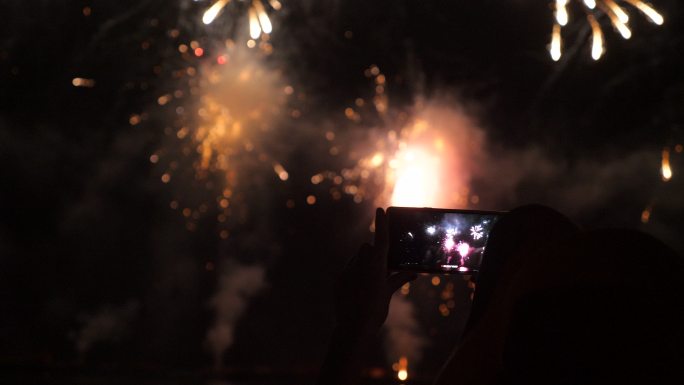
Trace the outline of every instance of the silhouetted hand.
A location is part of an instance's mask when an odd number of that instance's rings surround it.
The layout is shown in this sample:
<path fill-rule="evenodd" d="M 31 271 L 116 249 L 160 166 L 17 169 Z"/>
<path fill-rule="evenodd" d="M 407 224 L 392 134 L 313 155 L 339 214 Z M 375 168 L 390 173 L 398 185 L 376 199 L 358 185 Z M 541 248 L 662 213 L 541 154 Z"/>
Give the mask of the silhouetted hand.
<path fill-rule="evenodd" d="M 337 284 L 335 293 L 336 327 L 331 340 L 329 349 L 318 380 L 318 385 L 347 384 L 356 383 L 362 354 L 369 338 L 375 336 L 386 319 L 392 294 L 405 283 L 416 278 L 416 273 L 402 272 L 389 275 L 387 268 L 388 236 L 387 217 L 383 209 L 378 208 L 376 212 L 374 245 L 364 244 L 356 255 L 346 266 Z"/>
<path fill-rule="evenodd" d="M 338 282 L 336 293 L 336 308 L 338 327 L 347 328 L 364 333 L 375 333 L 382 325 L 387 317 L 389 304 L 392 294 L 404 284 L 416 278 L 416 274 L 411 272 L 401 272 L 389 275 L 387 268 L 388 238 L 387 217 L 383 209 L 379 208 L 376 210 L 375 229 L 375 242 L 373 246 L 366 244 L 362 245 L 358 253 L 347 265 Z"/>
<path fill-rule="evenodd" d="M 527 205 L 512 210 L 501 217 L 491 231 L 478 276 L 473 305 L 466 328 L 459 347 L 447 362 L 435 384 L 444 385 L 455 383 L 474 385 L 498 383 L 497 379 L 503 368 L 502 358 L 509 330 L 510 321 L 513 317 L 515 305 L 533 285 L 542 286 L 552 272 L 560 268 L 552 268 L 553 263 L 562 259 L 558 250 L 569 249 L 567 242 L 580 233 L 580 229 L 566 217 L 551 208 L 538 205 Z"/>
<path fill-rule="evenodd" d="M 684 352 L 681 348 L 684 340 L 684 308 L 682 304 L 684 260 L 667 246 L 653 237 L 635 230 L 617 229 L 583 230 L 557 211 L 544 206 L 530 205 L 514 209 L 500 218 L 491 231 L 478 278 L 473 305 L 466 330 L 458 347 L 436 381 L 435 385 L 550 384 L 684 384 Z M 657 271 L 657 278 L 644 283 L 645 272 Z"/>

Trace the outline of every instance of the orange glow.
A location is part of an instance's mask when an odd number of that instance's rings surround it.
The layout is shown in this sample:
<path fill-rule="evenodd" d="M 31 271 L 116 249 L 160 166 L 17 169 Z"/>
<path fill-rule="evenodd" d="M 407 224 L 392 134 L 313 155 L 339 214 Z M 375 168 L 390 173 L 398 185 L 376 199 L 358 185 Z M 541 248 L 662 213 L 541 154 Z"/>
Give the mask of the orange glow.
<path fill-rule="evenodd" d="M 286 181 L 289 177 L 289 176 L 288 172 L 284 169 L 282 165 L 278 163 L 275 163 L 273 167 L 275 172 L 282 181 Z"/>
<path fill-rule="evenodd" d="M 72 85 L 75 87 L 81 87 L 90 88 L 94 87 L 95 83 L 96 82 L 92 79 L 83 78 L 79 77 L 77 77 L 72 79 Z"/>
<path fill-rule="evenodd" d="M 604 52 L 603 35 L 601 28 L 594 16 L 590 14 L 588 16 L 588 20 L 591 26 L 592 30 L 592 48 L 591 55 L 594 60 L 599 60 L 603 53 Z"/>
<path fill-rule="evenodd" d="M 443 303 L 439 305 L 438 309 L 441 315 L 445 317 L 449 316 L 450 312 L 450 311 L 447 305 Z"/>
<path fill-rule="evenodd" d="M 558 61 L 561 57 L 562 53 L 562 49 L 561 44 L 562 46 L 561 35 L 561 28 L 560 24 L 555 24 L 553 29 L 552 38 L 549 51 L 551 56 L 554 61 Z"/>
<path fill-rule="evenodd" d="M 611 0 L 604 0 L 607 5 L 610 9 L 618 18 L 620 22 L 624 23 L 628 23 L 629 19 L 629 17 L 626 13 L 615 1 Z"/>
<path fill-rule="evenodd" d="M 225 6 L 228 2 L 228 0 L 218 0 L 208 9 L 204 12 L 202 20 L 204 24 L 208 25 L 213 22 L 220 12 Z"/>
<path fill-rule="evenodd" d="M 401 288 L 401 294 L 405 296 L 409 294 L 410 290 L 410 283 L 405 283 Z"/>
<path fill-rule="evenodd" d="M 409 148 L 399 154 L 396 159 L 397 160 L 395 173 L 396 177 L 391 200 L 392 205 L 397 206 L 415 207 L 430 206 L 437 206 L 441 168 L 440 160 L 429 152 L 418 146 Z"/>
<path fill-rule="evenodd" d="M 662 180 L 666 182 L 670 181 L 672 177 L 672 171 L 670 165 L 670 152 L 668 148 L 666 148 L 662 151 L 662 155 L 661 170 Z"/>
<path fill-rule="evenodd" d="M 408 378 L 408 361 L 406 357 L 402 356 L 397 363 L 394 364 L 393 367 L 397 372 L 397 378 L 401 381 L 406 381 Z"/>
<path fill-rule="evenodd" d="M 567 6 L 568 0 L 556 0 L 556 7 L 555 16 L 558 24 L 562 26 L 563 26 L 567 25 L 569 18 L 569 16 L 567 10 Z"/>
<path fill-rule="evenodd" d="M 265 11 L 264 7 L 260 0 L 253 0 L 253 6 L 256 12 L 259 23 L 262 31 L 266 34 L 270 34 L 272 31 L 272 25 L 268 16 Z"/>
<path fill-rule="evenodd" d="M 253 39 L 257 39 L 260 37 L 261 33 L 261 27 L 260 27 L 256 12 L 254 8 L 250 8 L 248 12 L 250 37 Z"/>
<path fill-rule="evenodd" d="M 652 208 L 650 206 L 643 210 L 643 211 L 641 215 L 641 222 L 644 223 L 648 223 L 650 219 Z"/>
<path fill-rule="evenodd" d="M 612 24 L 618 31 L 625 40 L 631 38 L 631 30 L 627 26 L 625 21 L 616 14 L 614 10 L 608 6 L 604 5 L 604 2 L 598 3 L 604 11 L 608 16 Z"/>
<path fill-rule="evenodd" d="M 384 160 L 384 156 L 380 153 L 376 153 L 373 157 L 370 162 L 372 167 L 378 167 L 382 164 Z"/>
<path fill-rule="evenodd" d="M 638 9 L 648 18 L 654 23 L 661 26 L 664 22 L 663 16 L 659 13 L 652 7 L 640 0 L 627 0 L 629 3 Z"/>
<path fill-rule="evenodd" d="M 273 9 L 278 10 L 279 10 L 282 8 L 282 4 L 277 0 L 269 0 L 269 3 Z"/>

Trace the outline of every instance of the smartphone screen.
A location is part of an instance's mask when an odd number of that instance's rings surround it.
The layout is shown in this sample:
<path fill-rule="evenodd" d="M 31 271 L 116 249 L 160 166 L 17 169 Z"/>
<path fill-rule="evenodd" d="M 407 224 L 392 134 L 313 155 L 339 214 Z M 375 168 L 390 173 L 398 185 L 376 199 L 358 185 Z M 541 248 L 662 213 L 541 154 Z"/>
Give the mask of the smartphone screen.
<path fill-rule="evenodd" d="M 390 242 L 388 260 L 390 270 L 407 270 L 430 273 L 453 273 L 470 274 L 478 271 L 491 229 L 502 213 L 493 211 L 453 210 L 449 209 L 391 207 L 387 209 Z"/>

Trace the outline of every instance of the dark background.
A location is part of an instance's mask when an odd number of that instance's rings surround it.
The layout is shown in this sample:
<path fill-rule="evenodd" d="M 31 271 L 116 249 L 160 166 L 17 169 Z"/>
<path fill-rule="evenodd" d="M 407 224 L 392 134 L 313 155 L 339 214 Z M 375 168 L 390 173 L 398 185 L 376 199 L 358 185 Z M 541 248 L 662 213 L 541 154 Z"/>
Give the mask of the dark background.
<path fill-rule="evenodd" d="M 283 10 L 271 13 L 273 54 L 262 57 L 266 66 L 277 70 L 306 97 L 290 99 L 288 107 L 303 112 L 299 119 L 280 119 L 265 148 L 286 167 L 291 177 L 283 184 L 269 167 L 247 156 L 239 160 L 242 174 L 232 216 L 226 225 L 217 223 L 215 208 L 190 223 L 168 203 L 176 199 L 212 203 L 216 193 L 201 191 L 192 176 L 191 162 L 164 137 L 173 111 L 159 107 L 157 97 L 178 87 L 173 71 L 215 59 L 210 47 L 204 57 L 179 56 L 177 46 L 195 39 L 206 47 L 230 37 L 244 45 L 241 20 L 247 6 L 236 1 L 209 27 L 200 22 L 207 1 L 20 1 L 2 0 L 0 34 L 0 366 L 3 378 L 28 383 L 34 379 L 99 383 L 115 375 L 133 382 L 205 378 L 254 379 L 310 378 L 320 363 L 332 325 L 331 289 L 334 277 L 361 242 L 371 238 L 368 227 L 374 206 L 373 198 L 356 204 L 349 195 L 334 200 L 327 191 L 331 184 L 312 185 L 309 178 L 321 170 L 351 167 L 350 158 L 329 156 L 323 134 L 332 127 L 344 138 L 343 152 L 364 145 L 366 131 L 385 129 L 386 120 L 374 113 L 355 125 L 344 118 L 343 110 L 358 97 L 372 98 L 373 85 L 363 71 L 376 64 L 387 78 L 387 91 L 393 111 L 410 111 L 417 96 L 459 104 L 487 135 L 487 162 L 473 175 L 470 188 L 481 198 L 475 209 L 508 209 L 527 202 L 546 203 L 558 208 L 586 227 L 625 226 L 649 231 L 679 251 L 684 251 L 680 170 L 682 156 L 673 149 L 682 142 L 682 106 L 684 102 L 682 7 L 677 0 L 653 0 L 667 22 L 658 28 L 632 10 L 633 38 L 624 41 L 604 19 L 607 53 L 598 63 L 589 57 L 588 24 L 575 18 L 566 29 L 566 55 L 554 63 L 546 50 L 554 17 L 549 1 L 283 1 Z M 468 290 L 460 277 L 444 279 L 437 285 L 422 276 L 409 293 L 420 335 L 427 341 L 412 369 L 418 379 L 428 380 L 455 345 L 468 310 Z M 216 320 L 211 298 L 221 289 L 222 277 L 239 283 L 239 266 L 258 268 L 260 290 L 233 293 L 245 306 L 234 306 L 234 338 L 218 363 L 207 344 L 207 333 Z M 159 181 L 163 170 L 148 159 L 161 150 L 188 170 L 168 185 Z M 386 360 L 380 338 L 367 366 L 380 368 L 380 377 L 391 378 L 391 353 Z M 456 305 L 447 317 L 437 311 L 446 283 L 454 284 Z M 662 149 L 669 147 L 674 177 L 666 184 L 659 176 Z M 75 76 L 96 80 L 93 88 L 73 87 Z M 182 101 L 189 110 L 199 101 L 188 96 Z M 649 223 L 641 223 L 642 210 L 651 208 Z M 143 116 L 142 124 L 129 124 L 132 115 Z M 310 193 L 318 197 L 315 205 L 305 204 Z M 231 231 L 227 240 L 218 236 L 222 229 Z M 223 181 L 218 171 L 206 178 Z"/>

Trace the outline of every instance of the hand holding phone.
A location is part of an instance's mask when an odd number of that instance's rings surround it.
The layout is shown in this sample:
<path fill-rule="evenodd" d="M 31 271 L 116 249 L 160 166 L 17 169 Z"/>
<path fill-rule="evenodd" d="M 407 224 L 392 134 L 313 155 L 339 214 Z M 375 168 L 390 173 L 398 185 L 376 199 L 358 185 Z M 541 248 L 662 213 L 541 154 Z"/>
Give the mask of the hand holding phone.
<path fill-rule="evenodd" d="M 389 271 L 409 271 L 438 274 L 452 273 L 471 274 L 478 271 L 489 235 L 494 224 L 503 213 L 494 211 L 463 210 L 447 209 L 391 207 L 387 210 L 389 226 L 389 244 L 388 267 Z"/>

